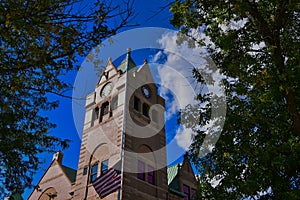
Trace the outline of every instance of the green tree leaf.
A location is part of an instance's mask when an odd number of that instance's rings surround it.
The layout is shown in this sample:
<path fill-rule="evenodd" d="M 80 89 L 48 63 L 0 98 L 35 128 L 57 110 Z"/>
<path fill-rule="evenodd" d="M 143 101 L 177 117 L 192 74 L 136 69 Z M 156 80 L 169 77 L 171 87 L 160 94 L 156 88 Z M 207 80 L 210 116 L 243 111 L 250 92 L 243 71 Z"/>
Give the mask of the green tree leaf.
<path fill-rule="evenodd" d="M 25 187 L 31 187 L 32 175 L 37 169 L 41 161 L 38 158 L 38 154 L 47 151 L 55 151 L 68 146 L 68 141 L 49 135 L 50 130 L 55 128 L 55 124 L 51 123 L 41 112 L 50 111 L 58 107 L 59 101 L 49 101 L 49 93 L 65 98 L 64 91 L 71 89 L 71 85 L 60 78 L 70 71 L 78 68 L 77 59 L 81 56 L 85 55 L 95 46 L 101 43 L 101 41 L 113 35 L 120 29 L 128 25 L 134 15 L 131 9 L 131 2 L 127 2 L 126 6 L 121 6 L 104 1 L 96 0 L 94 4 L 87 4 L 87 8 L 81 6 L 86 2 L 73 0 L 31 1 L 12 1 L 8 0 L 0 2 L 0 121 L 0 199 L 4 199 L 7 193 L 22 193 Z M 112 27 L 110 20 L 115 21 Z"/>
<path fill-rule="evenodd" d="M 277 1 L 273 0 L 263 1 L 240 1 L 184 0 L 175 2 L 172 7 L 173 17 L 171 23 L 176 27 L 181 28 L 182 32 L 195 39 L 195 35 L 190 35 L 192 29 L 200 30 L 204 28 L 204 33 L 215 45 L 207 46 L 208 52 L 223 74 L 227 77 L 224 81 L 227 97 L 227 111 L 225 124 L 220 138 L 211 153 L 203 158 L 198 158 L 205 133 L 199 130 L 190 149 L 190 156 L 201 173 L 201 184 L 199 191 L 198 199 L 241 199 L 249 197 L 264 199 L 298 199 L 300 195 L 300 160 L 299 156 L 300 142 L 300 59 L 299 55 L 300 39 L 300 5 L 298 1 Z M 210 109 L 206 108 L 199 116 L 201 125 L 205 124 L 210 118 Z M 209 94 L 198 94 L 199 105 L 209 101 Z M 183 118 L 188 118 L 193 109 L 189 107 L 183 112 Z M 212 187 L 211 180 L 220 177 L 219 184 Z M 201 83 L 201 73 L 194 73 L 195 79 Z M 187 126 L 197 128 L 198 124 L 185 123 Z M 204 44 L 202 40 L 198 40 L 199 45 Z"/>

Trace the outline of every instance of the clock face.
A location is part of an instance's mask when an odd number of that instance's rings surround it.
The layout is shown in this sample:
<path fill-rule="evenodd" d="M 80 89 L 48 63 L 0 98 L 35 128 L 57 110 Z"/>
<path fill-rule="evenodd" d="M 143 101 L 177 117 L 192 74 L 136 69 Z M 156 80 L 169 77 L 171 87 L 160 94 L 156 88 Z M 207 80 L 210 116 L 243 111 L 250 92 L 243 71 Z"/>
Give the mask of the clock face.
<path fill-rule="evenodd" d="M 141 87 L 143 95 L 147 98 L 150 98 L 151 95 L 150 90 L 148 86 L 144 85 L 143 87 L 142 85 L 142 89 Z"/>
<path fill-rule="evenodd" d="M 112 89 L 112 83 L 110 82 L 105 85 L 103 87 L 100 94 L 101 97 L 105 97 L 109 95 L 111 93 Z"/>

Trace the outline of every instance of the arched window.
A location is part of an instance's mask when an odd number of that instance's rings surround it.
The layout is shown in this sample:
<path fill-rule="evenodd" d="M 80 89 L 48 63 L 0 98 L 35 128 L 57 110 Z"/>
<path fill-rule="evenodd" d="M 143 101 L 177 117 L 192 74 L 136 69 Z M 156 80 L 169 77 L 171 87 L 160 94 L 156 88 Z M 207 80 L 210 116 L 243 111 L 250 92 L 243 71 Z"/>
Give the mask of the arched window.
<path fill-rule="evenodd" d="M 98 119 L 99 117 L 99 107 L 96 107 L 94 110 L 94 120 Z"/>
<path fill-rule="evenodd" d="M 145 145 L 141 145 L 138 150 L 139 154 L 140 153 L 138 158 L 137 167 L 138 171 L 137 176 L 138 179 L 145 181 L 151 184 L 155 185 L 155 158 L 152 151 L 149 147 Z"/>
<path fill-rule="evenodd" d="M 47 189 L 41 194 L 41 196 L 37 199 L 40 200 L 47 200 L 52 199 L 50 200 L 55 200 L 59 199 L 57 197 L 57 190 L 56 192 L 55 188 L 51 187 Z"/>
<path fill-rule="evenodd" d="M 109 102 L 106 102 L 102 104 L 101 109 L 100 118 L 100 122 L 102 122 L 104 116 L 108 114 L 109 112 Z"/>
<path fill-rule="evenodd" d="M 146 178 L 145 173 L 146 169 L 145 168 L 145 163 L 143 161 L 139 160 L 138 161 L 138 174 L 137 175 L 138 179 L 143 180 L 145 180 L 145 176 Z"/>
<path fill-rule="evenodd" d="M 149 108 L 150 108 L 148 104 L 144 103 L 143 104 L 143 115 L 147 117 L 149 117 Z"/>
<path fill-rule="evenodd" d="M 91 168 L 90 181 L 91 184 L 97 177 L 98 173 L 98 163 L 94 164 Z"/>
<path fill-rule="evenodd" d="M 103 116 L 107 114 L 108 114 L 109 110 L 109 102 L 106 102 L 102 104 L 101 111 L 101 115 Z"/>
<path fill-rule="evenodd" d="M 154 177 L 155 179 L 154 174 L 154 168 L 150 165 L 146 166 L 148 167 L 147 178 L 148 183 L 153 184 L 154 184 Z"/>
<path fill-rule="evenodd" d="M 136 111 L 140 111 L 140 99 L 138 97 L 134 96 L 134 108 Z"/>
<path fill-rule="evenodd" d="M 106 171 L 108 170 L 108 160 L 105 160 L 101 162 L 101 174 L 102 174 Z"/>
<path fill-rule="evenodd" d="M 190 200 L 190 187 L 186 185 L 183 185 L 183 191 L 185 195 L 185 196 L 184 200 Z"/>

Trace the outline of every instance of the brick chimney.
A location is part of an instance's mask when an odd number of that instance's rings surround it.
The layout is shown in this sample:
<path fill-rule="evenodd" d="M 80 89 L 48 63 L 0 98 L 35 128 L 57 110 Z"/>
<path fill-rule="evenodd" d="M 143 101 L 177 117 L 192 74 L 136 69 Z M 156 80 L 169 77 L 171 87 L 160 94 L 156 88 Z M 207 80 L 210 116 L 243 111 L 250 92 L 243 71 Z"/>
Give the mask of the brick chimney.
<path fill-rule="evenodd" d="M 61 151 L 56 152 L 53 156 L 53 159 L 51 160 L 57 160 L 59 164 L 62 164 L 63 154 Z"/>

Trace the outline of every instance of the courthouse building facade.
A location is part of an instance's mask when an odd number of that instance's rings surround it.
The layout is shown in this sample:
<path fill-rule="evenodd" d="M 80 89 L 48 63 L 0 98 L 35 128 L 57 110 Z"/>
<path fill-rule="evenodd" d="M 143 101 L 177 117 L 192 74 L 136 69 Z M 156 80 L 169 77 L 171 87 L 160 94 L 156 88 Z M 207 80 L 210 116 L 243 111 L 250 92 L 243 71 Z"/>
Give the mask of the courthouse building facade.
<path fill-rule="evenodd" d="M 166 153 L 166 134 L 164 124 L 165 101 L 158 93 L 158 89 L 155 84 L 146 60 L 139 68 L 134 62 L 128 49 L 126 57 L 117 68 L 110 58 L 93 92 L 86 97 L 86 112 L 77 171 L 62 165 L 63 153 L 58 151 L 54 156 L 52 162 L 29 197 L 30 200 L 65 200 L 69 199 L 80 200 L 102 199 L 107 200 L 186 200 L 193 199 L 197 183 L 193 170 L 186 155 L 182 163 L 167 167 Z"/>

